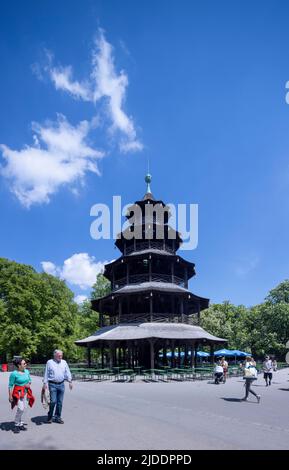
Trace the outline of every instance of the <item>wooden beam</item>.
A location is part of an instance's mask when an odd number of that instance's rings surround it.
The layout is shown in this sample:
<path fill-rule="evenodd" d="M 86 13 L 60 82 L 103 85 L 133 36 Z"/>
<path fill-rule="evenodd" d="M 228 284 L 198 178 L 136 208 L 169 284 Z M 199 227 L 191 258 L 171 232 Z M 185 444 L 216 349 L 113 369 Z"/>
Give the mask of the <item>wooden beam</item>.
<path fill-rule="evenodd" d="M 210 349 L 210 361 L 212 365 L 214 362 L 214 344 L 211 344 Z"/>
<path fill-rule="evenodd" d="M 197 367 L 197 353 L 198 347 L 198 343 L 197 341 L 194 345 L 194 366 Z"/>
<path fill-rule="evenodd" d="M 153 369 L 155 368 L 154 353 L 154 340 L 152 339 L 148 340 L 150 341 L 150 365 L 151 367 L 149 368 Z"/>
<path fill-rule="evenodd" d="M 88 367 L 91 368 L 91 348 L 89 345 L 87 348 L 87 353 Z"/>

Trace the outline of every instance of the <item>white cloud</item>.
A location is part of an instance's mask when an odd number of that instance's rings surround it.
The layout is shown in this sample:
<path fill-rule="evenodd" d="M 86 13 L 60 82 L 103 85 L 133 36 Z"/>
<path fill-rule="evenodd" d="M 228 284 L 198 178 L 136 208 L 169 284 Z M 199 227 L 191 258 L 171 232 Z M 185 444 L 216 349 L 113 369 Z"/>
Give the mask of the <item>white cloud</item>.
<path fill-rule="evenodd" d="M 84 295 L 77 295 L 74 299 L 75 302 L 79 305 L 80 305 L 87 300 L 88 300 L 88 297 Z"/>
<path fill-rule="evenodd" d="M 81 83 L 77 81 L 72 81 L 72 67 L 70 66 L 64 67 L 52 68 L 49 70 L 51 79 L 54 83 L 56 89 L 64 90 L 70 93 L 72 96 L 85 101 L 92 101 L 92 96 L 91 92 L 87 83 Z"/>
<path fill-rule="evenodd" d="M 55 266 L 52 262 L 41 262 L 42 266 L 45 272 L 58 276 L 72 285 L 77 286 L 81 289 L 84 290 L 91 288 L 96 281 L 96 278 L 98 274 L 103 272 L 104 266 L 107 262 L 96 262 L 94 257 L 90 256 L 86 253 L 78 253 L 73 255 L 69 258 L 65 260 L 63 266 L 59 267 Z"/>
<path fill-rule="evenodd" d="M 112 45 L 105 38 L 103 30 L 99 29 L 98 33 L 92 53 L 92 70 L 91 75 L 87 81 L 83 82 L 73 81 L 72 77 L 73 73 L 71 66 L 63 67 L 52 67 L 51 62 L 51 53 L 49 57 L 49 65 L 47 69 L 56 88 L 66 91 L 75 98 L 93 102 L 95 104 L 105 98 L 107 113 L 112 124 L 111 129 L 112 132 L 118 131 L 125 136 L 125 140 L 120 142 L 119 147 L 122 152 L 139 151 L 143 149 L 143 145 L 137 138 L 134 123 L 132 118 L 128 116 L 124 110 L 124 106 L 128 84 L 128 76 L 123 70 L 117 73 L 115 65 Z"/>
<path fill-rule="evenodd" d="M 48 203 L 51 196 L 63 185 L 73 185 L 82 181 L 87 171 L 99 174 L 97 160 L 103 157 L 104 153 L 91 147 L 87 142 L 88 133 L 95 124 L 87 121 L 82 121 L 75 127 L 68 123 L 64 116 L 58 114 L 58 120 L 54 123 L 48 122 L 45 127 L 33 122 L 34 137 L 34 145 L 26 146 L 20 150 L 13 150 L 5 145 L 0 145 L 6 164 L 0 168 L 0 172 L 10 183 L 10 189 L 24 206 L 28 208 L 34 204 Z"/>
<path fill-rule="evenodd" d="M 42 261 L 41 264 L 43 271 L 48 274 L 55 276 L 57 276 L 60 274 L 59 270 L 55 264 L 51 262 L 47 261 Z"/>

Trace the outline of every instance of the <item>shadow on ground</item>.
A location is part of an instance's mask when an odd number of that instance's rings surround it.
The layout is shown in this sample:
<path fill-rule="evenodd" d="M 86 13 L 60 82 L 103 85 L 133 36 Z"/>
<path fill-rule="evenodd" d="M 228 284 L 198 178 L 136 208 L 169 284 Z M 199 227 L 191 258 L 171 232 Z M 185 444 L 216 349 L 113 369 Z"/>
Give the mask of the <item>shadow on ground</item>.
<path fill-rule="evenodd" d="M 0 423 L 0 430 L 3 431 L 13 431 L 15 428 L 15 422 L 13 421 L 9 422 L 4 422 Z"/>
<path fill-rule="evenodd" d="M 38 426 L 45 424 L 47 424 L 47 415 L 43 415 L 45 416 L 38 416 L 31 418 L 31 421 Z"/>
<path fill-rule="evenodd" d="M 223 399 L 225 401 L 231 402 L 235 402 L 239 403 L 237 402 L 242 402 L 243 400 L 239 398 L 233 398 L 221 397 L 221 399 Z"/>
<path fill-rule="evenodd" d="M 287 388 L 280 388 L 277 390 L 285 391 L 289 392 L 289 388 L 285 389 Z"/>

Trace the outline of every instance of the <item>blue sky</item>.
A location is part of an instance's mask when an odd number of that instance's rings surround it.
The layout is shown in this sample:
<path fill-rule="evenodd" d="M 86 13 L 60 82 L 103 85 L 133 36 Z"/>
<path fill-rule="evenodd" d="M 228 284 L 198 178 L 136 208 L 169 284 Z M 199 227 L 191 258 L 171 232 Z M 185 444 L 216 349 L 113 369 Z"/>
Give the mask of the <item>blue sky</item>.
<path fill-rule="evenodd" d="M 252 305 L 262 301 L 270 289 L 288 277 L 289 261 L 288 239 L 289 225 L 289 105 L 285 102 L 286 83 L 289 79 L 289 6 L 287 1 L 137 1 L 49 0 L 1 3 L 0 15 L 0 50 L 1 64 L 0 87 L 0 165 L 1 256 L 32 265 L 39 271 L 44 261 L 47 270 L 65 278 L 77 295 L 88 295 L 90 278 L 101 264 L 118 256 L 112 240 L 95 241 L 90 236 L 90 207 L 96 203 L 112 204 L 112 195 L 121 195 L 124 205 L 142 197 L 145 191 L 144 177 L 149 157 L 154 195 L 166 202 L 199 204 L 199 243 L 197 249 L 180 253 L 196 264 L 197 276 L 191 281 L 190 290 L 215 302 L 229 300 L 237 304 Z"/>

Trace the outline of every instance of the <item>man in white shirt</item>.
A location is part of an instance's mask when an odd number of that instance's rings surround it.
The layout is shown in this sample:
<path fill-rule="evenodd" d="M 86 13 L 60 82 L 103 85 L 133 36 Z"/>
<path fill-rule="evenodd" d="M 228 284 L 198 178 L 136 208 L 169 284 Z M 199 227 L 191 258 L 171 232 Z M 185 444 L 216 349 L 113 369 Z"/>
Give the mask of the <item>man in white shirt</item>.
<path fill-rule="evenodd" d="M 221 360 L 218 360 L 218 362 L 215 366 L 214 370 L 215 380 L 215 384 L 219 384 L 223 377 L 223 368 L 221 364 Z"/>
<path fill-rule="evenodd" d="M 48 415 L 47 423 L 52 423 L 53 416 L 54 410 L 56 407 L 54 419 L 55 423 L 63 424 L 64 422 L 61 417 L 62 407 L 65 388 L 64 382 L 66 379 L 69 383 L 70 390 L 72 390 L 72 378 L 71 373 L 69 367 L 67 363 L 63 358 L 63 352 L 60 350 L 55 350 L 53 359 L 48 360 L 46 365 L 43 382 L 43 387 L 44 391 L 49 386 L 50 399 L 50 403 Z"/>
<path fill-rule="evenodd" d="M 266 384 L 267 387 L 268 385 L 268 380 L 269 382 L 269 387 L 271 384 L 273 372 L 273 365 L 272 361 L 269 356 L 266 356 L 264 361 L 263 363 L 263 367 L 264 377 Z"/>

